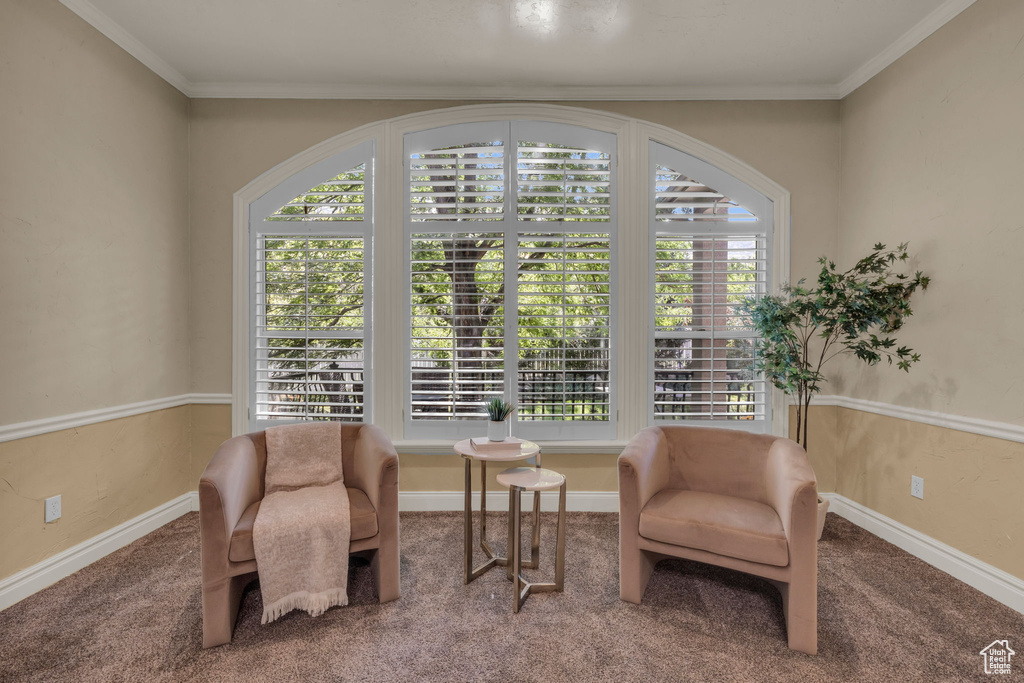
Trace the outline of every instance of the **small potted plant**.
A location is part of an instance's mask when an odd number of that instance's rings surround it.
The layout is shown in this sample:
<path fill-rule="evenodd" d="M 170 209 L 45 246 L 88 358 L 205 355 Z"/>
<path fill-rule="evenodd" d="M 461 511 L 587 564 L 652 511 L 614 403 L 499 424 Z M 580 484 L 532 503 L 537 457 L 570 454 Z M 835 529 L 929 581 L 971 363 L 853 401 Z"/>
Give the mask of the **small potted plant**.
<path fill-rule="evenodd" d="M 506 401 L 501 398 L 494 398 L 486 404 L 486 407 L 489 418 L 487 433 L 488 440 L 499 442 L 505 440 L 509 433 L 507 422 L 508 418 L 515 409 L 515 404 Z"/>

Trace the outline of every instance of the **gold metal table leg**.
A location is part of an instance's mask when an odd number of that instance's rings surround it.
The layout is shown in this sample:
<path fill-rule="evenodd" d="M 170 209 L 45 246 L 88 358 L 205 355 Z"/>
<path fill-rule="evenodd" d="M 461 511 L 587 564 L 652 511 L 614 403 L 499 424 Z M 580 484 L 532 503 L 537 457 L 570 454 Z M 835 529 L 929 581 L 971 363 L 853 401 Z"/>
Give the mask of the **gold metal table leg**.
<path fill-rule="evenodd" d="M 486 540 L 486 463 L 481 461 L 480 545 L 488 559 L 476 569 L 472 568 L 473 558 L 472 485 L 472 458 L 465 458 L 465 508 L 464 519 L 465 531 L 464 584 L 468 584 L 495 566 L 507 566 L 509 562 L 508 558 L 496 556 Z"/>
<path fill-rule="evenodd" d="M 525 598 L 524 593 L 528 591 L 524 589 L 524 582 L 521 575 L 522 564 L 521 549 L 521 490 L 517 487 L 510 487 L 514 492 L 512 512 L 513 517 L 512 562 L 514 577 L 513 581 L 514 587 L 514 613 L 518 613 Z"/>
<path fill-rule="evenodd" d="M 566 484 L 564 481 L 560 487 L 557 529 L 555 570 L 556 577 L 555 580 L 555 590 L 562 593 L 564 586 L 565 544 L 566 528 Z"/>
<path fill-rule="evenodd" d="M 506 555 L 509 559 L 506 563 L 506 574 L 509 581 L 514 581 L 513 572 L 515 565 L 511 559 L 513 555 L 513 549 L 515 545 L 514 530 L 514 500 L 516 495 L 514 487 L 509 487 L 508 517 L 508 537 L 506 549 Z"/>
<path fill-rule="evenodd" d="M 564 592 L 564 576 L 566 533 L 566 484 L 564 481 L 559 489 L 558 518 L 556 536 L 555 581 L 547 583 L 530 583 L 520 575 L 523 567 L 520 547 L 521 541 L 521 489 L 517 487 L 510 487 L 510 495 L 514 495 L 513 507 L 514 515 L 511 545 L 513 549 L 512 570 L 514 577 L 514 612 L 518 613 L 528 597 L 533 593 L 546 592 Z"/>
<path fill-rule="evenodd" d="M 472 572 L 473 547 L 472 512 L 472 493 L 471 489 L 472 483 L 472 460 L 464 457 L 465 463 L 465 497 L 464 520 L 464 584 L 468 584 L 473 579 Z"/>

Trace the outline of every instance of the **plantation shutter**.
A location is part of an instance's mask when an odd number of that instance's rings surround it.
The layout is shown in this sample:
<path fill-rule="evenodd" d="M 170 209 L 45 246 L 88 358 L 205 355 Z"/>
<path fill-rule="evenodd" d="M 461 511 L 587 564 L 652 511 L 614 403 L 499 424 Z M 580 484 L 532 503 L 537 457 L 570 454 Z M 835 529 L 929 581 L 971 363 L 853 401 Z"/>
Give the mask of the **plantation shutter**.
<path fill-rule="evenodd" d="M 758 337 L 739 308 L 744 298 L 768 292 L 768 270 L 770 202 L 721 172 L 683 153 L 652 142 L 651 148 L 653 165 L 652 224 L 654 258 L 652 396 L 653 416 L 656 421 L 712 422 L 757 431 L 767 431 L 769 403 L 765 382 L 755 368 Z"/>
<path fill-rule="evenodd" d="M 516 121 L 457 125 L 405 135 L 407 229 L 410 333 L 406 436 L 466 436 L 480 433 L 486 400 L 500 396 L 519 404 L 513 432 L 526 438 L 606 438 L 614 433 L 611 276 L 615 218 L 615 136 L 569 125 Z"/>
<path fill-rule="evenodd" d="M 610 419 L 611 325 L 611 267 L 610 238 L 608 234 L 566 234 L 520 233 L 518 267 L 518 389 L 519 419 L 523 421 L 558 421 L 573 420 L 606 422 Z"/>
<path fill-rule="evenodd" d="M 250 205 L 250 237 L 253 250 L 252 373 L 251 421 L 257 429 L 282 421 L 325 419 L 363 422 L 369 414 L 370 249 L 372 230 L 371 194 L 373 147 L 368 142 L 314 165 Z"/>
<path fill-rule="evenodd" d="M 415 233 L 410 238 L 411 326 L 410 368 L 411 418 L 418 420 L 449 420 L 485 416 L 485 401 L 505 394 L 504 341 L 504 234 L 500 233 Z"/>
<path fill-rule="evenodd" d="M 426 144 L 417 145 L 407 151 L 409 221 L 415 223 L 431 223 L 477 221 L 493 222 L 502 220 L 505 206 L 506 161 L 503 138 L 507 132 L 502 127 L 485 124 L 472 124 L 461 133 L 469 138 L 442 134 L 419 136 Z"/>

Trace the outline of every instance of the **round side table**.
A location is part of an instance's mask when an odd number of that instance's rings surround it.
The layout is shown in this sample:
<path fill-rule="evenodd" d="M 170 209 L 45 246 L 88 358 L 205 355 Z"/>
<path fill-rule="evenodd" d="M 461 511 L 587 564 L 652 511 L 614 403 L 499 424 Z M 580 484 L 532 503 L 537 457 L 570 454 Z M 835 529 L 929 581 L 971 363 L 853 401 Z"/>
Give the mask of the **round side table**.
<path fill-rule="evenodd" d="M 534 459 L 538 469 L 541 464 L 541 451 L 538 444 L 528 441 L 521 441 L 519 450 L 513 450 L 505 452 L 481 452 L 474 447 L 470 438 L 455 443 L 454 449 L 465 461 L 464 556 L 464 584 L 468 584 L 495 566 L 511 566 L 511 558 L 495 556 L 486 539 L 486 504 L 487 462 L 510 462 Z M 488 559 L 481 565 L 474 569 L 472 565 L 473 559 L 472 486 L 472 464 L 474 460 L 479 461 L 481 472 L 480 545 Z M 535 568 L 539 565 L 539 532 L 540 500 L 539 493 L 534 494 L 534 529 L 532 538 L 531 561 L 526 567 Z M 509 580 L 513 578 L 509 572 Z"/>
<path fill-rule="evenodd" d="M 563 592 L 564 581 L 566 480 L 564 475 L 552 470 L 526 467 L 515 467 L 504 470 L 497 477 L 498 483 L 509 488 L 511 515 L 509 529 L 509 546 L 512 550 L 510 569 L 514 577 L 514 612 L 518 613 L 530 594 L 537 592 Z M 536 499 L 540 491 L 550 490 L 559 489 L 559 502 L 557 523 L 555 569 L 555 581 L 551 583 L 529 583 L 522 577 L 521 528 L 521 497 L 523 491 L 533 491 Z M 533 534 L 538 535 L 539 529 L 539 519 L 535 518 Z"/>

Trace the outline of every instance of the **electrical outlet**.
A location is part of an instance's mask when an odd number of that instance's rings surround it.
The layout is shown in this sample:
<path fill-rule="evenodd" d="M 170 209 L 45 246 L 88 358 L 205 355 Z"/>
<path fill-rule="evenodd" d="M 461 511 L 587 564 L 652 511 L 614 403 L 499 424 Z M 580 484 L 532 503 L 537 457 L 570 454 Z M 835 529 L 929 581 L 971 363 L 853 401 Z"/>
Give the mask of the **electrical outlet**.
<path fill-rule="evenodd" d="M 920 499 L 924 499 L 924 480 L 920 477 L 912 475 L 911 480 L 911 495 Z"/>
<path fill-rule="evenodd" d="M 61 496 L 59 495 L 45 499 L 45 522 L 48 523 L 53 522 L 60 518 L 62 514 L 61 509 Z"/>

